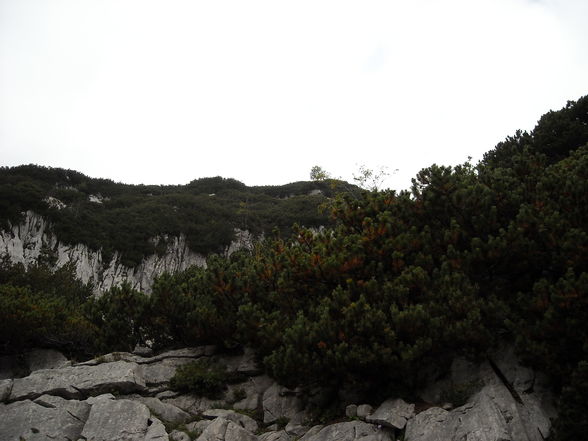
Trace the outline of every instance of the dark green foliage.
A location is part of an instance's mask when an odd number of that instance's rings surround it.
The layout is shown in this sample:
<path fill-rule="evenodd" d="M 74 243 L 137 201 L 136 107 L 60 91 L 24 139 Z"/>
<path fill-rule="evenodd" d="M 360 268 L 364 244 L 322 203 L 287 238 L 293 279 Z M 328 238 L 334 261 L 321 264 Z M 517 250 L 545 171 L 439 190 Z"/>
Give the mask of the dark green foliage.
<path fill-rule="evenodd" d="M 178 367 L 175 374 L 170 381 L 170 385 L 171 389 L 176 391 L 190 393 L 211 398 L 218 398 L 221 392 L 225 389 L 227 381 L 227 375 L 224 368 L 206 359 L 202 359 Z"/>
<path fill-rule="evenodd" d="M 69 332 L 63 329 L 69 320 L 69 312 L 61 299 L 52 298 L 25 288 L 8 285 L 0 285 L 0 329 L 2 352 L 17 352 L 30 347 L 48 345 L 52 340 L 65 338 Z"/>
<path fill-rule="evenodd" d="M 123 351 L 132 351 L 137 344 L 145 342 L 142 333 L 146 310 L 148 306 L 149 298 L 142 293 L 134 290 L 128 284 L 124 284 L 120 287 L 114 287 L 97 298 L 89 299 L 83 307 L 84 314 L 99 330 L 99 334 L 94 344 L 94 348 L 100 352 Z"/>
<path fill-rule="evenodd" d="M 223 259 L 212 255 L 208 260 L 211 270 L 194 267 L 175 275 L 164 274 L 155 281 L 148 308 L 149 313 L 145 325 L 148 338 L 154 342 L 155 347 L 184 346 L 193 346 L 203 344 L 222 344 L 226 341 L 230 340 L 235 328 L 235 315 L 237 300 L 224 295 L 222 288 L 217 288 L 212 281 L 224 273 L 224 269 L 230 265 L 231 260 Z"/>
<path fill-rule="evenodd" d="M 560 399 L 559 414 L 559 418 L 555 425 L 555 438 L 559 441 L 575 441 L 584 438 L 588 432 L 588 401 L 586 398 L 588 395 L 588 361 L 581 361 L 573 371 L 568 383 L 563 389 Z M 588 359 L 586 355 L 584 360 Z"/>
<path fill-rule="evenodd" d="M 90 287 L 84 285 L 74 278 L 70 268 L 65 267 L 53 272 L 47 266 L 37 265 L 27 270 L 21 265 L 11 265 L 5 259 L 0 266 L 0 353 L 17 353 L 33 347 L 53 347 L 69 353 L 85 352 L 92 348 L 96 337 L 97 330 L 81 311 L 81 306 L 90 292 Z"/>
<path fill-rule="evenodd" d="M 89 178 L 75 171 L 29 165 L 10 168 L 0 168 L 0 218 L 4 227 L 10 222 L 18 223 L 29 210 L 48 218 L 52 229 L 62 242 L 72 244 L 83 243 L 95 250 L 101 249 L 106 263 L 118 251 L 121 255 L 123 265 L 136 266 L 146 255 L 165 252 L 168 238 L 184 235 L 191 250 L 204 254 L 223 252 L 234 238 L 235 229 L 245 229 L 256 235 L 268 233 L 277 226 L 284 234 L 289 234 L 294 221 L 312 227 L 328 224 L 328 219 L 316 209 L 337 191 L 325 183 L 303 182 L 273 187 L 248 187 L 239 181 L 219 177 L 198 179 L 182 186 L 127 185 L 106 180 Z M 66 204 L 66 208 L 51 207 L 47 198 L 54 198 Z M 90 196 L 102 198 L 102 203 L 90 201 Z M 322 194 L 311 195 L 314 190 Z"/>

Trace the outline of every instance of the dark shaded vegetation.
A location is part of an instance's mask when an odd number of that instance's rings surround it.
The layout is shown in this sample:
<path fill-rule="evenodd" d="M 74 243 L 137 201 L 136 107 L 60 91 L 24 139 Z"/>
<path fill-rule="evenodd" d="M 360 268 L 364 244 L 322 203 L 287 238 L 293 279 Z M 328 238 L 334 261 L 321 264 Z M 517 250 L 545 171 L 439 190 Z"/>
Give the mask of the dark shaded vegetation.
<path fill-rule="evenodd" d="M 149 299 L 125 287 L 113 290 L 100 299 L 86 299 L 86 295 L 68 295 L 74 308 L 66 315 L 59 315 L 51 289 L 26 285 L 11 267 L 4 268 L 2 278 L 2 302 L 0 323 L 17 323 L 13 318 L 23 315 L 32 325 L 27 341 L 2 338 L 4 351 L 42 342 L 34 332 L 50 335 L 56 331 L 52 324 L 75 316 L 84 336 L 93 331 L 94 339 L 71 340 L 72 345 L 88 344 L 87 351 L 131 349 L 135 343 L 151 339 L 157 348 L 215 343 L 229 347 L 248 345 L 255 348 L 266 369 L 286 385 L 330 386 L 335 390 L 352 386 L 374 400 L 421 386 L 422 366 L 448 364 L 456 354 L 479 358 L 501 341 L 513 341 L 526 363 L 549 374 L 560 399 L 560 414 L 554 440 L 583 439 L 586 429 L 588 374 L 588 96 L 559 111 L 543 116 L 532 133 L 519 133 L 500 144 L 477 165 L 467 163 L 454 167 L 432 166 L 418 173 L 409 192 L 386 191 L 340 194 L 327 204 L 333 227 L 319 231 L 295 227 L 293 233 L 268 238 L 249 252 L 236 253 L 227 259 L 210 257 L 207 269 L 193 268 L 175 275 L 165 275 L 158 280 Z M 49 321 L 40 326 L 31 296 L 40 296 L 42 308 L 49 311 Z"/>
<path fill-rule="evenodd" d="M 235 374 L 226 371 L 226 366 L 222 366 L 207 359 L 200 359 L 178 367 L 170 382 L 171 389 L 177 391 L 191 393 L 213 399 L 218 398 L 225 389 L 227 384 L 235 382 Z M 237 380 L 243 381 L 244 377 Z"/>
<path fill-rule="evenodd" d="M 167 238 L 184 234 L 191 250 L 204 254 L 221 252 L 234 240 L 235 229 L 247 230 L 257 236 L 277 228 L 285 235 L 290 234 L 292 225 L 297 222 L 308 227 L 317 227 L 329 223 L 328 217 L 321 214 L 316 208 L 335 194 L 342 183 L 332 182 L 300 182 L 282 186 L 248 187 L 239 181 L 219 177 L 198 179 L 182 186 L 126 185 L 108 180 L 90 178 L 76 171 L 28 165 L 10 168 L 0 168 L 0 216 L 4 226 L 21 221 L 26 211 L 30 210 L 49 219 L 54 233 L 66 244 L 86 244 L 94 250 L 102 249 L 106 263 L 116 250 L 121 254 L 123 264 L 134 267 L 147 255 L 165 251 Z M 59 208 L 47 198 L 53 198 L 65 204 L 65 208 Z M 91 201 L 90 197 L 98 198 L 101 202 Z"/>

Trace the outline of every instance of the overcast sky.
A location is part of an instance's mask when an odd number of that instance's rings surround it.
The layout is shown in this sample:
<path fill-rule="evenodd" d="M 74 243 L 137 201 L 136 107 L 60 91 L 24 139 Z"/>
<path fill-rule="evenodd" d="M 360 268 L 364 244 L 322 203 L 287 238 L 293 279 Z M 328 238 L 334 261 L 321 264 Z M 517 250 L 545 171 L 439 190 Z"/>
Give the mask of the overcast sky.
<path fill-rule="evenodd" d="M 588 94 L 588 0 L 509 0 L 297 1 L 215 0 L 0 0 L 0 166 L 32 163 L 74 169 L 93 177 L 103 177 L 127 183 L 183 184 L 201 176 L 233 177 L 250 185 L 279 184 L 308 179 L 311 166 L 318 164 L 335 176 L 350 180 L 361 164 L 374 169 L 385 166 L 393 174 L 386 184 L 396 189 L 407 188 L 417 171 L 434 163 L 454 166 L 472 156 L 475 160 L 517 129 L 531 130 L 542 114 Z"/>

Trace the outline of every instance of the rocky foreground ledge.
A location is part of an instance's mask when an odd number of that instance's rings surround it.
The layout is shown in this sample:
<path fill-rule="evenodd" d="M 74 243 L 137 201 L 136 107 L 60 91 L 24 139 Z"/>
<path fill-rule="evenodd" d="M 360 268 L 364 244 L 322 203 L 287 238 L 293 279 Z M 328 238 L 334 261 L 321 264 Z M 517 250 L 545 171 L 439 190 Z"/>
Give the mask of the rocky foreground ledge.
<path fill-rule="evenodd" d="M 380 404 L 346 403 L 346 411 L 332 424 L 312 426 L 309 405 L 317 400 L 307 392 L 282 387 L 258 369 L 251 350 L 239 355 L 217 354 L 214 347 L 206 346 L 172 351 L 154 356 L 126 353 L 113 353 L 82 363 L 74 364 L 57 351 L 39 350 L 28 353 L 18 363 L 15 357 L 0 357 L 0 441 L 82 440 L 95 441 L 390 441 L 398 439 L 409 441 L 541 441 L 548 437 L 555 413 L 550 394 L 541 376 L 518 364 L 511 350 L 503 351 L 485 362 L 476 365 L 461 359 L 455 360 L 450 373 L 443 378 L 432 380 L 429 386 L 418 394 L 418 403 L 408 403 L 398 397 L 393 397 Z M 218 400 L 170 391 L 168 385 L 178 366 L 206 357 L 225 365 L 228 371 L 241 373 L 244 382 L 229 385 L 223 396 Z"/>

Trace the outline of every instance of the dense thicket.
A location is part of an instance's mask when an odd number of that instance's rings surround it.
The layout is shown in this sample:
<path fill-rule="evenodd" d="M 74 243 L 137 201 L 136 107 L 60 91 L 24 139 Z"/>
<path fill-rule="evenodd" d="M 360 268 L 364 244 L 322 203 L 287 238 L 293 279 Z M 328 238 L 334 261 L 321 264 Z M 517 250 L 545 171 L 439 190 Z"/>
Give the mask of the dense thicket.
<path fill-rule="evenodd" d="M 328 219 L 316 209 L 344 183 L 334 182 L 301 182 L 280 186 L 248 187 L 239 181 L 219 177 L 198 179 L 181 186 L 128 185 L 101 179 L 92 179 L 76 171 L 28 165 L 10 168 L 0 168 L 0 218 L 2 228 L 20 221 L 26 211 L 30 210 L 49 219 L 53 230 L 62 242 L 72 244 L 83 243 L 95 250 L 101 249 L 107 262 L 114 251 L 120 252 L 124 265 L 136 266 L 144 256 L 166 250 L 166 238 L 184 234 L 191 250 L 205 254 L 223 251 L 234 238 L 235 229 L 247 230 L 256 235 L 269 232 L 276 228 L 288 235 L 295 221 L 311 228 L 328 224 Z"/>
<path fill-rule="evenodd" d="M 533 133 L 518 133 L 489 152 L 479 164 L 448 167 L 434 165 L 418 173 L 409 192 L 386 191 L 340 194 L 326 204 L 334 226 L 320 231 L 297 227 L 291 235 L 277 235 L 259 243 L 253 251 L 233 254 L 230 259 L 210 258 L 207 269 L 193 268 L 175 275 L 165 275 L 156 282 L 150 299 L 125 287 L 112 290 L 100 299 L 88 299 L 76 310 L 94 332 L 100 350 L 132 348 L 135 343 L 149 339 L 158 347 L 211 343 L 253 346 L 269 372 L 288 385 L 354 387 L 373 399 L 380 394 L 407 391 L 421 384 L 422 366 L 447 364 L 455 355 L 482 356 L 501 340 L 515 341 L 520 354 L 531 365 L 548 373 L 561 397 L 557 440 L 579 439 L 585 434 L 587 407 L 585 396 L 588 378 L 588 96 L 542 117 Z"/>

